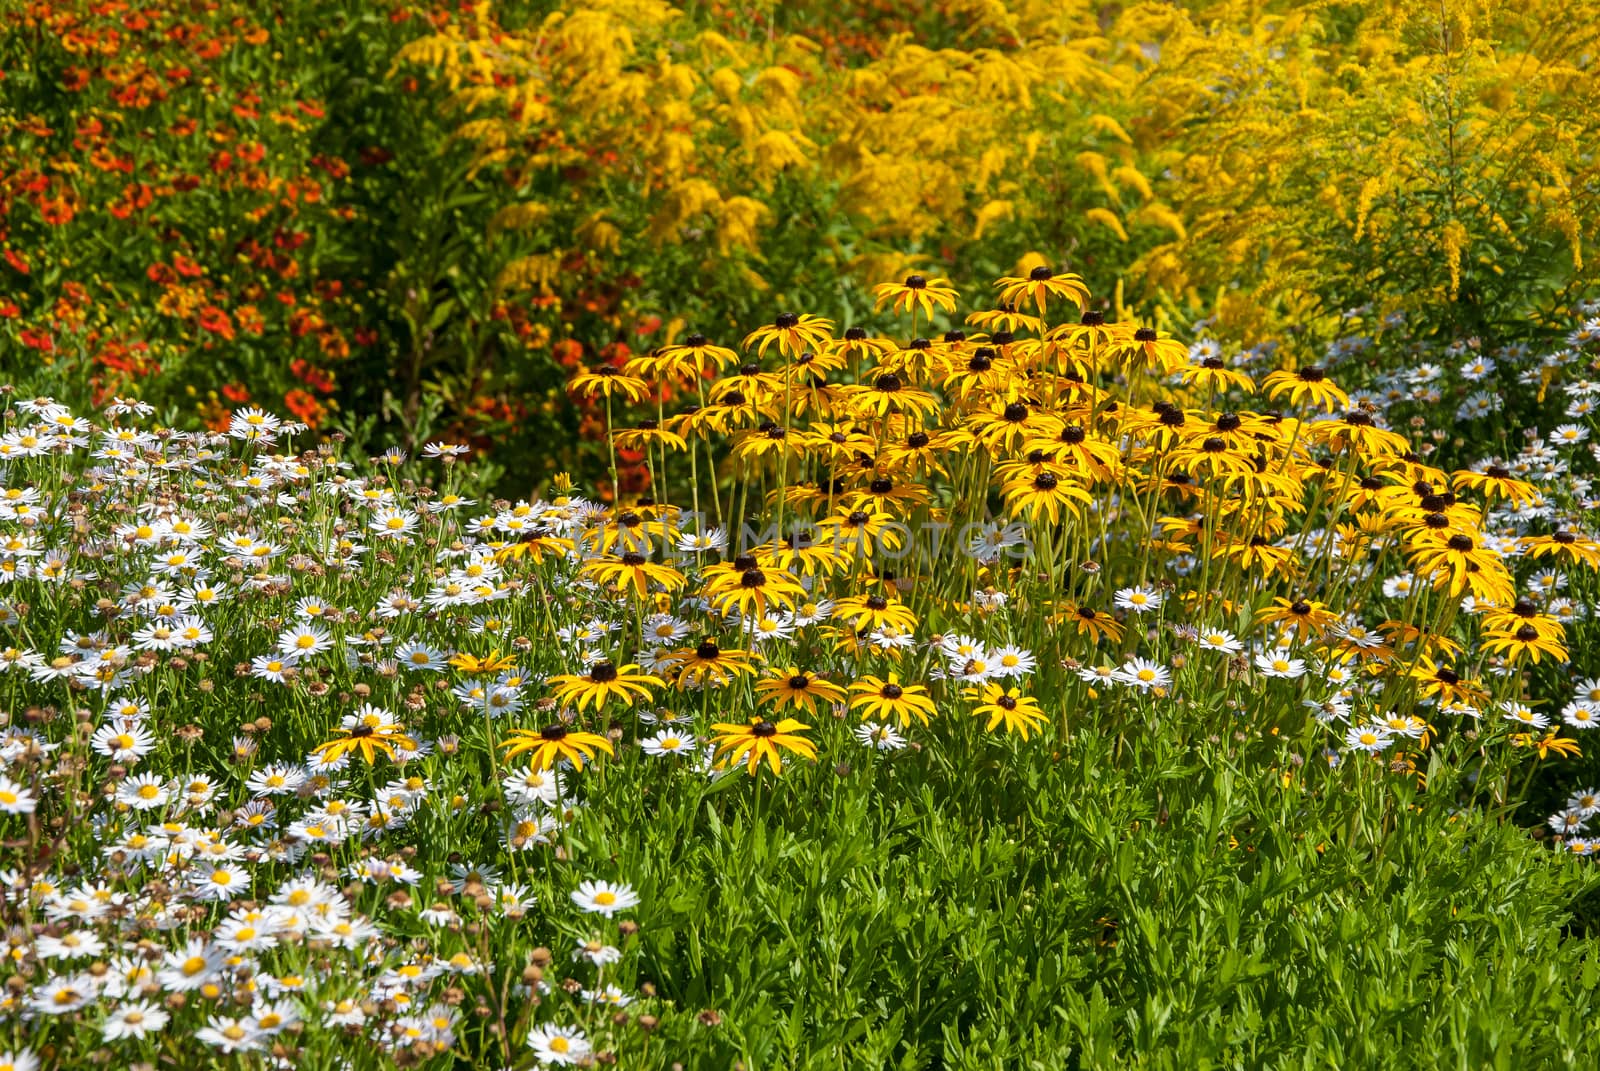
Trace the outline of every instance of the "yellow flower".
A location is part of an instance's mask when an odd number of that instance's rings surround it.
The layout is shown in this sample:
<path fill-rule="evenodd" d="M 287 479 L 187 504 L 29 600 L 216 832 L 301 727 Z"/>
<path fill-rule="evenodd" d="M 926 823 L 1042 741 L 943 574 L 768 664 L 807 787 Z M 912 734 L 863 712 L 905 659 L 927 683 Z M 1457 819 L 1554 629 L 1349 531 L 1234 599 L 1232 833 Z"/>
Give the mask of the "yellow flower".
<path fill-rule="evenodd" d="M 816 744 L 800 735 L 810 728 L 794 719 L 784 719 L 775 723 L 754 715 L 746 725 L 730 723 L 716 723 L 711 727 L 717 735 L 717 755 L 720 767 L 725 768 L 742 760 L 746 761 L 747 772 L 753 776 L 757 772 L 764 757 L 775 774 L 781 774 L 782 767 L 781 750 L 787 750 L 808 758 L 816 759 Z"/>
<path fill-rule="evenodd" d="M 1027 278 L 1005 277 L 998 281 L 1000 303 L 1008 305 L 1019 305 L 1030 301 L 1041 316 L 1045 315 L 1048 298 L 1070 299 L 1081 311 L 1088 299 L 1088 290 L 1080 277 L 1074 274 L 1055 274 L 1049 267 L 1041 265 L 1032 269 Z"/>
<path fill-rule="evenodd" d="M 980 717 L 989 717 L 984 731 L 991 732 L 1003 724 L 1007 732 L 1016 732 L 1026 741 L 1031 730 L 1037 730 L 1049 722 L 1034 699 L 1023 695 L 1018 688 L 1007 689 L 1001 684 L 990 684 L 983 687 L 969 690 L 968 697 L 979 702 L 973 713 Z"/>
<path fill-rule="evenodd" d="M 814 714 L 817 702 L 831 705 L 844 702 L 846 693 L 840 686 L 800 671 L 797 667 L 789 666 L 756 683 L 755 690 L 759 698 L 779 709 L 789 706 L 805 709 L 808 714 Z"/>
<path fill-rule="evenodd" d="M 649 388 L 644 380 L 629 375 L 610 365 L 603 365 L 596 369 L 582 372 L 574 376 L 569 383 L 569 390 L 573 393 L 593 398 L 599 396 L 607 400 L 619 394 L 631 402 L 641 402 L 649 396 Z"/>
<path fill-rule="evenodd" d="M 549 769 L 558 758 L 566 758 L 581 770 L 585 760 L 594 760 L 597 751 L 602 751 L 608 755 L 614 755 L 613 745 L 605 737 L 591 732 L 570 729 L 563 725 L 554 724 L 541 730 L 521 729 L 512 730 L 510 738 L 499 745 L 507 751 L 504 758 L 508 760 L 525 753 L 532 753 L 530 763 L 542 770 Z"/>
<path fill-rule="evenodd" d="M 758 357 L 764 356 L 769 348 L 775 344 L 783 355 L 793 358 L 808 349 L 821 352 L 831 344 L 832 321 L 807 314 L 800 315 L 786 312 L 778 315 L 772 325 L 752 331 L 742 342 L 746 350 L 756 345 Z"/>
<path fill-rule="evenodd" d="M 601 584 L 612 585 L 623 591 L 630 591 L 641 600 L 648 598 L 650 584 L 655 583 L 668 591 L 677 591 L 685 582 L 685 576 L 669 566 L 651 562 L 642 554 L 630 550 L 619 557 L 608 557 L 585 563 L 579 574 L 594 579 Z"/>
<path fill-rule="evenodd" d="M 1307 401 L 1314 407 L 1330 413 L 1342 408 L 1347 410 L 1350 404 L 1348 395 L 1340 388 L 1326 378 L 1325 370 L 1319 366 L 1308 366 L 1294 371 L 1280 370 L 1269 374 L 1263 382 L 1263 390 L 1268 398 L 1275 401 L 1286 398 L 1295 406 Z"/>
<path fill-rule="evenodd" d="M 451 666 L 469 675 L 490 675 L 515 666 L 516 662 L 515 656 L 501 655 L 497 647 L 488 655 L 481 658 L 465 652 L 459 653 L 448 661 Z"/>
<path fill-rule="evenodd" d="M 412 751 L 418 750 L 418 742 L 404 733 L 404 726 L 391 720 L 390 714 L 368 704 L 357 712 L 344 718 L 335 738 L 318 746 L 311 753 L 320 757 L 321 765 L 331 765 L 347 755 L 359 753 L 368 764 L 374 763 L 380 752 L 395 761 L 397 748 Z"/>
<path fill-rule="evenodd" d="M 1565 757 L 1581 757 L 1581 750 L 1576 740 L 1557 737 L 1557 730 L 1552 729 L 1541 738 L 1536 738 L 1530 733 L 1515 734 L 1510 739 L 1512 745 L 1520 747 L 1532 746 L 1537 750 L 1540 761 L 1546 759 L 1549 752 L 1554 752 Z"/>
<path fill-rule="evenodd" d="M 549 682 L 554 697 L 561 703 L 574 703 L 580 713 L 591 705 L 598 711 L 613 697 L 627 704 L 637 701 L 648 701 L 651 697 L 651 686 L 662 686 L 665 682 L 659 678 L 640 672 L 637 664 L 627 664 L 619 668 L 607 659 L 592 664 L 587 673 L 579 675 L 569 674 L 552 677 Z"/>
<path fill-rule="evenodd" d="M 851 685 L 850 690 L 854 697 L 850 704 L 851 709 L 859 710 L 862 720 L 882 720 L 897 719 L 902 727 L 910 726 L 913 716 L 926 725 L 936 709 L 925 685 L 916 684 L 901 684 L 897 673 L 891 672 L 887 680 L 869 674 Z"/>
<path fill-rule="evenodd" d="M 946 279 L 938 278 L 930 280 L 919 274 L 911 274 L 901 283 L 883 283 L 875 287 L 875 310 L 880 310 L 886 305 L 891 305 L 894 313 L 918 311 L 931 318 L 934 307 L 941 308 L 948 312 L 954 312 L 958 293 Z"/>

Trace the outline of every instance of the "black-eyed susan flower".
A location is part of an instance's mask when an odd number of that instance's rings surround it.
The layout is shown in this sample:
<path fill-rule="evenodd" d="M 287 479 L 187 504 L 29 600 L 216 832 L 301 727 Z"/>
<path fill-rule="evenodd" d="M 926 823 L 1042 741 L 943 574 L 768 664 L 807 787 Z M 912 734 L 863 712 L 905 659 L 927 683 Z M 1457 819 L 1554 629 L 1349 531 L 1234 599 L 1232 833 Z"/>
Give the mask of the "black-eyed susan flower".
<path fill-rule="evenodd" d="M 599 710 L 615 698 L 627 706 L 635 702 L 648 702 L 652 696 L 651 688 L 663 686 L 665 682 L 659 678 L 642 672 L 638 665 L 629 663 L 619 667 L 607 659 L 594 662 L 584 674 L 565 674 L 552 677 L 548 682 L 553 696 L 558 702 L 574 704 L 580 713 L 590 707 Z"/>
<path fill-rule="evenodd" d="M 784 387 L 783 377 L 779 373 L 763 370 L 757 363 L 745 363 L 728 376 L 717 381 L 709 390 L 709 398 L 714 404 L 733 405 L 743 405 L 759 408 L 778 401 Z"/>
<path fill-rule="evenodd" d="M 738 357 L 733 350 L 713 344 L 704 334 L 692 333 L 680 343 L 661 347 L 651 354 L 630 360 L 627 370 L 632 374 L 648 378 L 678 377 L 691 378 L 704 377 L 707 373 L 721 370 L 736 363 Z"/>
<path fill-rule="evenodd" d="M 1219 436 L 1208 436 L 1198 441 L 1189 440 L 1171 454 L 1171 465 L 1202 481 L 1250 475 L 1254 472 L 1254 464 L 1251 458 L 1232 449 L 1227 440 Z"/>
<path fill-rule="evenodd" d="M 723 686 L 737 676 L 752 673 L 751 656 L 747 651 L 721 648 L 716 642 L 708 638 L 693 647 L 687 647 L 671 652 L 669 659 L 676 671 L 675 683 L 680 689 L 703 685 Z"/>
<path fill-rule="evenodd" d="M 1524 537 L 1521 542 L 1527 559 L 1535 561 L 1544 558 L 1553 558 L 1560 562 L 1583 565 L 1591 569 L 1600 568 L 1600 543 L 1584 535 L 1566 529 L 1562 529 L 1548 535 Z"/>
<path fill-rule="evenodd" d="M 934 309 L 939 308 L 952 313 L 956 308 L 957 292 L 945 278 L 929 279 L 919 274 L 911 274 L 901 283 L 884 283 L 874 286 L 875 310 L 880 310 L 888 304 L 894 313 L 920 311 L 923 315 L 931 318 Z"/>
<path fill-rule="evenodd" d="M 1287 399 L 1292 406 L 1306 403 L 1315 408 L 1320 408 L 1330 413 L 1350 407 L 1348 394 L 1326 377 L 1325 369 L 1314 365 L 1292 370 L 1279 370 L 1267 375 L 1261 387 L 1268 398 L 1275 401 Z"/>
<path fill-rule="evenodd" d="M 983 331 L 1038 334 L 1044 324 L 1040 318 L 1021 311 L 1014 302 L 1001 300 L 991 309 L 974 311 L 966 317 L 966 323 Z"/>
<path fill-rule="evenodd" d="M 844 553 L 869 558 L 879 551 L 898 552 L 903 542 L 903 532 L 892 514 L 879 509 L 851 508 L 847 512 L 827 517 L 818 522 L 819 535 Z"/>
<path fill-rule="evenodd" d="M 1581 757 L 1581 749 L 1576 740 L 1568 738 L 1559 738 L 1557 729 L 1551 729 L 1541 737 L 1531 733 L 1514 734 L 1510 739 L 1513 746 L 1534 748 L 1537 752 L 1540 760 L 1545 760 L 1551 752 L 1566 757 Z"/>
<path fill-rule="evenodd" d="M 502 655 L 497 648 L 484 656 L 476 656 L 466 652 L 459 653 L 450 659 L 448 664 L 458 670 L 471 676 L 493 675 L 514 667 L 517 663 L 515 656 Z"/>
<path fill-rule="evenodd" d="M 1031 407 L 1023 401 L 999 399 L 968 414 L 963 426 L 972 433 L 975 439 L 991 451 L 1011 451 L 1020 443 L 1034 439 L 1051 439 L 1059 433 L 1061 426 L 1060 418 L 1037 407 Z"/>
<path fill-rule="evenodd" d="M 1437 664 L 1431 656 L 1423 655 L 1408 675 L 1418 683 L 1418 694 L 1425 698 L 1433 698 L 1442 703 L 1454 703 L 1478 706 L 1487 700 L 1487 692 L 1478 681 L 1462 677 L 1449 667 Z"/>
<path fill-rule="evenodd" d="M 1122 469 L 1123 455 L 1118 446 L 1099 437 L 1077 423 L 1062 423 L 1053 437 L 1026 440 L 1022 445 L 1022 453 L 1030 455 L 1036 453 L 1055 465 L 1062 466 L 1084 482 L 1112 481 Z"/>
<path fill-rule="evenodd" d="M 797 573 L 804 576 L 831 575 L 847 565 L 849 558 L 841 549 L 830 541 L 818 539 L 818 533 L 811 529 L 798 529 L 780 541 L 763 545 L 757 551 L 758 562 L 764 567 L 771 567 L 788 574 Z"/>
<path fill-rule="evenodd" d="M 913 506 L 929 501 L 929 488 L 919 484 L 898 481 L 888 475 L 875 475 L 867 482 L 866 486 L 847 492 L 842 501 L 843 507 L 853 512 L 858 511 L 892 513 L 897 510 L 904 512 Z"/>
<path fill-rule="evenodd" d="M 778 567 L 762 568 L 752 556 L 743 556 L 734 568 L 708 573 L 705 594 L 719 614 L 737 611 L 742 615 L 758 617 L 766 614 L 772 606 L 791 610 L 807 593 L 793 575 Z"/>
<path fill-rule="evenodd" d="M 639 420 L 632 428 L 616 429 L 610 436 L 619 450 L 634 450 L 646 453 L 652 450 L 664 450 L 683 451 L 687 449 L 687 443 L 679 434 L 663 427 L 660 420 L 653 418 Z"/>
<path fill-rule="evenodd" d="M 649 395 L 650 389 L 646 381 L 629 375 L 612 365 L 603 365 L 597 368 L 579 373 L 571 378 L 567 387 L 571 393 L 587 398 L 601 398 L 609 402 L 613 398 L 619 396 L 628 401 L 636 403 L 644 401 Z"/>
<path fill-rule="evenodd" d="M 880 418 L 891 413 L 912 413 L 927 416 L 937 411 L 940 402 L 937 398 L 909 383 L 900 372 L 875 370 L 868 372 L 866 382 L 841 387 L 841 399 L 847 410 L 859 419 L 874 417 Z"/>
<path fill-rule="evenodd" d="M 1257 622 L 1278 625 L 1302 638 L 1318 638 L 1339 621 L 1339 615 L 1320 602 L 1312 600 L 1275 597 L 1271 605 L 1258 612 Z"/>
<path fill-rule="evenodd" d="M 894 718 L 902 727 L 909 726 L 914 717 L 926 725 L 936 709 L 925 685 L 900 682 L 898 673 L 891 672 L 886 680 L 872 674 L 864 676 L 850 685 L 850 708 L 858 712 L 863 720 L 886 721 Z"/>
<path fill-rule="evenodd" d="M 1469 590 L 1475 597 L 1501 603 L 1510 602 L 1514 599 L 1514 584 L 1500 557 L 1473 536 L 1463 532 L 1441 529 L 1425 528 L 1406 541 L 1405 552 L 1412 569 L 1430 580 L 1435 586 L 1447 588 L 1453 597 Z"/>
<path fill-rule="evenodd" d="M 1107 359 L 1119 362 L 1130 367 L 1138 367 L 1156 374 L 1167 375 L 1186 367 L 1188 359 L 1188 348 L 1173 338 L 1162 338 L 1153 327 L 1140 327 L 1130 335 L 1117 340 L 1108 348 Z"/>
<path fill-rule="evenodd" d="M 1525 506 L 1538 500 L 1538 493 L 1532 483 L 1518 478 L 1504 465 L 1490 463 L 1481 470 L 1464 470 L 1453 473 L 1452 484 L 1458 490 L 1472 490 L 1482 494 L 1487 502 L 1507 501 L 1516 506 Z"/>
<path fill-rule="evenodd" d="M 777 315 L 772 324 L 750 332 L 743 341 L 743 348 L 748 350 L 754 345 L 758 356 L 765 356 L 768 349 L 775 345 L 783 355 L 793 358 L 808 349 L 818 351 L 828 349 L 832 339 L 833 323 L 827 319 L 807 314 L 785 312 Z"/>
<path fill-rule="evenodd" d="M 380 753 L 394 761 L 397 757 L 397 750 L 417 751 L 417 742 L 405 733 L 404 726 L 395 720 L 390 713 L 367 703 L 355 713 L 342 718 L 336 737 L 314 748 L 312 754 L 318 756 L 323 764 L 333 764 L 348 755 L 359 754 L 366 763 L 373 764 Z"/>
<path fill-rule="evenodd" d="M 984 731 L 991 732 L 1003 725 L 1005 732 L 1015 732 L 1025 741 L 1031 732 L 1039 729 L 1049 721 L 1034 699 L 1024 695 L 1015 687 L 1008 688 L 1000 684 L 989 684 L 982 687 L 969 690 L 968 697 L 975 701 L 974 714 L 981 718 L 988 718 Z"/>
<path fill-rule="evenodd" d="M 895 344 L 887 339 L 870 336 L 865 329 L 859 326 L 851 326 L 829 346 L 827 352 L 854 364 L 858 368 L 864 363 L 877 361 L 895 350 Z"/>
<path fill-rule="evenodd" d="M 1304 426 L 1307 437 L 1310 441 L 1322 444 L 1337 454 L 1352 449 L 1367 459 L 1404 454 L 1411 446 L 1404 437 L 1392 431 L 1379 427 L 1371 413 L 1357 409 L 1346 412 L 1337 419 L 1312 421 Z"/>
<path fill-rule="evenodd" d="M 816 759 L 816 744 L 802 735 L 811 728 L 791 717 L 775 723 L 759 716 L 752 716 L 747 724 L 716 723 L 711 727 L 716 736 L 716 756 L 720 767 L 725 768 L 743 760 L 750 775 L 756 774 L 764 758 L 775 775 L 782 773 L 782 751 L 788 751 L 806 758 Z"/>
<path fill-rule="evenodd" d="M 1084 635 L 1096 642 L 1103 638 L 1115 642 L 1120 640 L 1123 634 L 1123 626 L 1110 615 L 1069 601 L 1062 604 L 1054 619 L 1070 626 L 1080 635 Z"/>
<path fill-rule="evenodd" d="M 1200 390 L 1216 392 L 1224 392 L 1230 389 L 1251 392 L 1256 388 L 1253 380 L 1243 371 L 1228 367 L 1221 357 L 1208 356 L 1196 363 L 1187 364 L 1179 370 L 1180 380 L 1187 386 Z"/>
<path fill-rule="evenodd" d="M 643 554 L 633 551 L 628 551 L 617 557 L 609 556 L 587 562 L 580 571 L 580 575 L 588 577 L 601 584 L 613 586 L 642 600 L 647 599 L 652 583 L 669 592 L 678 591 L 686 582 L 684 575 L 672 567 L 651 561 Z"/>
<path fill-rule="evenodd" d="M 763 701 L 780 710 L 789 707 L 803 709 L 809 714 L 815 714 L 817 703 L 828 705 L 843 703 L 846 695 L 844 688 L 792 666 L 774 670 L 775 671 L 755 684 L 756 695 Z"/>
<path fill-rule="evenodd" d="M 1077 516 L 1081 506 L 1093 502 L 1093 496 L 1064 472 L 1058 472 L 1049 467 L 1042 467 L 1033 476 L 1023 475 L 1003 485 L 1001 491 L 1008 507 L 1013 515 L 1025 514 L 1037 521 L 1043 519 L 1052 524 L 1058 523 L 1063 515 Z"/>
<path fill-rule="evenodd" d="M 917 616 L 902 600 L 877 593 L 872 594 L 847 596 L 838 600 L 834 607 L 834 618 L 856 630 L 873 630 L 887 626 L 906 633 L 912 632 L 917 624 Z"/>
<path fill-rule="evenodd" d="M 1545 656 L 1559 663 L 1567 661 L 1568 653 L 1558 637 L 1530 623 L 1524 623 L 1509 632 L 1488 633 L 1480 642 L 1480 650 L 1486 654 L 1505 656 L 1509 664 L 1516 665 L 1526 661 L 1537 665 Z"/>
<path fill-rule="evenodd" d="M 1514 632 L 1524 625 L 1531 625 L 1544 635 L 1559 641 L 1565 638 L 1565 627 L 1562 622 L 1541 610 L 1538 604 L 1528 599 L 1520 599 L 1510 606 L 1488 606 L 1483 609 L 1481 620 L 1486 633 L 1507 633 Z"/>
<path fill-rule="evenodd" d="M 526 753 L 530 754 L 530 765 L 541 770 L 549 770 L 558 759 L 565 758 L 580 770 L 586 761 L 593 761 L 598 751 L 612 756 L 615 750 L 607 737 L 559 724 L 553 724 L 540 730 L 514 729 L 500 745 L 505 751 L 506 761 Z"/>
<path fill-rule="evenodd" d="M 1033 268 L 1026 277 L 1004 277 L 997 282 L 1000 303 L 1022 307 L 1030 303 L 1042 318 L 1046 313 L 1048 300 L 1053 299 L 1070 301 L 1081 310 L 1088 301 L 1088 290 L 1080 276 L 1068 273 L 1056 274 L 1047 266 L 1041 265 Z"/>

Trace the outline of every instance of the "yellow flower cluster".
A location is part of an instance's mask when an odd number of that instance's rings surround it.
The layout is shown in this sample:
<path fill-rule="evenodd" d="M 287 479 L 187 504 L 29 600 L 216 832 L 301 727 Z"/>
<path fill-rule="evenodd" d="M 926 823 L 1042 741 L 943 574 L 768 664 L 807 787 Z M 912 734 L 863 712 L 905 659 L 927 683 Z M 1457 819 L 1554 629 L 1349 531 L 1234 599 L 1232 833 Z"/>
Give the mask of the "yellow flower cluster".
<path fill-rule="evenodd" d="M 795 34 L 739 39 L 658 0 L 598 0 L 580 5 L 564 3 L 539 23 L 514 31 L 501 26 L 491 4 L 400 51 L 396 69 L 426 68 L 454 91 L 450 106 L 461 115 L 460 136 L 478 146 L 480 168 L 505 168 L 528 180 L 496 219 L 497 231 L 544 228 L 548 246 L 510 263 L 501 284 L 550 289 L 564 253 L 627 253 L 629 241 L 692 246 L 717 259 L 745 254 L 745 280 L 760 290 L 764 234 L 804 206 L 815 214 L 806 238 L 833 269 L 866 280 L 897 274 L 921 257 L 904 251 L 917 245 L 950 248 L 983 236 L 1002 222 L 1052 220 L 1075 205 L 1109 242 L 1125 236 L 1123 220 L 1133 213 L 1183 232 L 1171 208 L 1156 201 L 1123 124 L 1112 114 L 1137 83 L 1142 54 L 1115 55 L 1106 39 L 1081 29 L 1093 23 L 1091 4 L 953 4 L 973 27 L 1016 42 L 1015 47 L 927 48 L 903 36 L 883 42 L 880 55 L 849 61 L 811 37 Z M 557 184 L 534 181 L 555 173 Z"/>

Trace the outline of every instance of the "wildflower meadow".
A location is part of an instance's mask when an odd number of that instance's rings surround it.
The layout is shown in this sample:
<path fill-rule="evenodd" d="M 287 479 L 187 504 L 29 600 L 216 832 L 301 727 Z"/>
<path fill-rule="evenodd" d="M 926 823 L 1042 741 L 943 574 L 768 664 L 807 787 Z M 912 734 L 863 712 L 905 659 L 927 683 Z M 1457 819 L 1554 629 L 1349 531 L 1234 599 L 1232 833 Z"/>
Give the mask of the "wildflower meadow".
<path fill-rule="evenodd" d="M 1600 631 L 1600 280 L 1590 267 L 1600 219 L 1600 13 L 1544 1 L 1237 5 L 963 0 L 765 3 L 21 0 L 0 14 L 0 1071 L 616 1067 L 657 1069 L 1590 1068 L 1600 1065 Z"/>

